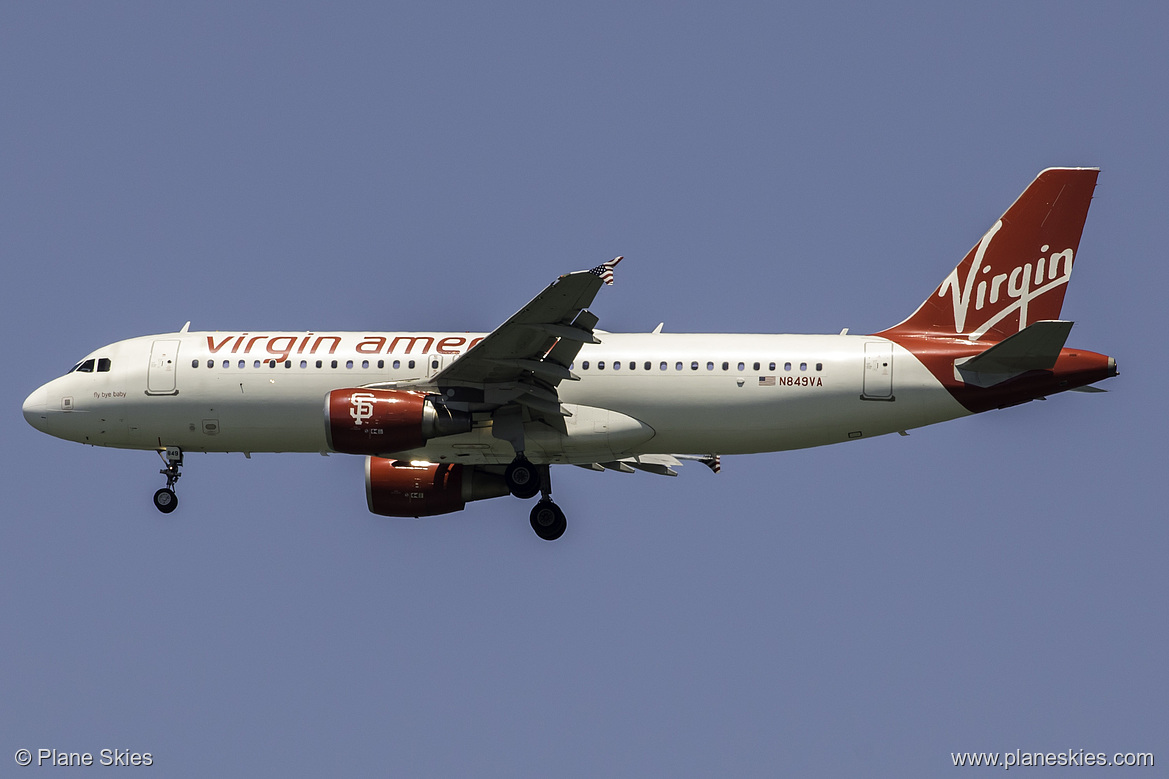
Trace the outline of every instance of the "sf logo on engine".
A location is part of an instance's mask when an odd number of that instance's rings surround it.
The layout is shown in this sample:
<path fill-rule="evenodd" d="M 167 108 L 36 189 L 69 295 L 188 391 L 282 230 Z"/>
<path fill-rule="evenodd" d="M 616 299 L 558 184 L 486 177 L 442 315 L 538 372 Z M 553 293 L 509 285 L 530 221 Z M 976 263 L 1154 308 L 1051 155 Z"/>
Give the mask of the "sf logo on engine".
<path fill-rule="evenodd" d="M 350 411 L 350 415 L 355 421 L 355 425 L 360 426 L 364 421 L 373 417 L 375 396 L 371 393 L 354 393 L 351 397 L 350 402 L 352 407 Z"/>

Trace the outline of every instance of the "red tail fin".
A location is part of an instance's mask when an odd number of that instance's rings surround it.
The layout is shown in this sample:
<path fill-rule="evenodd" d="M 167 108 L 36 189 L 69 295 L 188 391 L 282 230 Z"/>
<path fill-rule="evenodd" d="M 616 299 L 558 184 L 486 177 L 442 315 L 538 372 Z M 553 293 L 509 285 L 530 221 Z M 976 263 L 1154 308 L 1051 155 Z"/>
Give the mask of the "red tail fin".
<path fill-rule="evenodd" d="M 936 290 L 907 320 L 878 335 L 935 335 L 964 336 L 969 340 L 1000 341 L 1037 321 L 1058 319 L 1098 173 L 1096 168 L 1049 168 L 1041 173 Z"/>

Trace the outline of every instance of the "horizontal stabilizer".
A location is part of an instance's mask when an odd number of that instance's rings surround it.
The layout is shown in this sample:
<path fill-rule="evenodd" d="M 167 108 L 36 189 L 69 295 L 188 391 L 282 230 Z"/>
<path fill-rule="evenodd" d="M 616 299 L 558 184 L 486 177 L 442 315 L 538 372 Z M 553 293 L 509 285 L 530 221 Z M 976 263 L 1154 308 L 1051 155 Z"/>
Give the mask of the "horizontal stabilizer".
<path fill-rule="evenodd" d="M 1052 370 L 1068 337 L 1073 323 L 1068 321 L 1051 320 L 1035 322 L 977 355 L 955 361 L 955 378 L 973 386 L 990 387 L 1030 371 L 1041 370 Z"/>

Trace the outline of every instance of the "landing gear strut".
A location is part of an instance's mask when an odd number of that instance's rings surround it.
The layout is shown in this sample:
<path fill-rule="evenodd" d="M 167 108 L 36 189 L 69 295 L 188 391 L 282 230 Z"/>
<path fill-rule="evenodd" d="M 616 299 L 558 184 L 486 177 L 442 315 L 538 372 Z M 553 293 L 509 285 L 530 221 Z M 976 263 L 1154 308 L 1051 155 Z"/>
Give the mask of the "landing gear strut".
<path fill-rule="evenodd" d="M 183 460 L 182 450 L 176 447 L 167 447 L 165 451 L 160 450 L 159 454 L 166 463 L 166 467 L 158 472 L 167 477 L 167 486 L 156 491 L 153 498 L 155 507 L 162 513 L 169 514 L 177 508 L 178 500 L 174 490 L 174 486 L 181 475 L 180 470 Z"/>
<path fill-rule="evenodd" d="M 566 519 L 564 513 L 551 499 L 551 491 L 550 470 L 548 465 L 541 465 L 539 469 L 541 498 L 533 508 L 530 515 L 530 522 L 533 529 L 540 538 L 547 541 L 553 541 L 559 539 L 566 530 Z"/>

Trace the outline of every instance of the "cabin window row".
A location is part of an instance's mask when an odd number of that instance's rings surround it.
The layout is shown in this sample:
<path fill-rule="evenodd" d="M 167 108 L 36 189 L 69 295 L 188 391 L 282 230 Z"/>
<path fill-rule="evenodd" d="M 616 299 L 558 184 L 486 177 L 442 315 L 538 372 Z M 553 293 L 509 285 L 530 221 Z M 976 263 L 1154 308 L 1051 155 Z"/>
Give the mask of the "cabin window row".
<path fill-rule="evenodd" d="M 605 370 L 608 364 L 611 370 L 621 370 L 623 366 L 623 361 L 618 360 L 610 362 L 600 360 L 593 362 L 586 360 L 581 363 L 582 370 L 589 370 L 593 367 L 597 370 Z M 767 370 L 776 371 L 779 364 L 775 362 L 752 362 L 751 369 L 755 373 L 764 369 L 763 365 L 767 364 Z M 639 370 L 639 361 L 625 361 L 624 365 L 627 370 Z M 687 363 L 683 361 L 677 361 L 673 363 L 674 371 L 686 371 Z M 688 366 L 691 371 L 699 371 L 701 367 L 701 361 L 689 361 Z M 658 371 L 670 371 L 670 361 L 661 361 L 658 365 Z M 712 372 L 716 371 L 716 361 L 705 361 L 705 370 Z M 796 369 L 793 362 L 784 362 L 781 370 L 790 372 Z M 641 366 L 640 370 L 649 371 L 653 369 L 653 361 L 645 361 Z M 745 372 L 747 368 L 747 363 L 739 361 L 736 365 L 736 372 Z M 730 371 L 732 363 L 724 360 L 721 364 L 721 371 L 726 372 Z M 799 362 L 798 371 L 809 371 L 809 362 Z M 814 371 L 823 371 L 823 362 L 814 363 Z"/>
<path fill-rule="evenodd" d="M 273 359 L 255 360 L 251 363 L 253 368 L 260 368 L 264 366 L 274 368 L 282 364 L 284 368 L 292 368 L 295 362 L 291 360 L 278 361 Z M 205 364 L 206 368 L 211 369 L 216 367 L 216 360 L 208 359 L 204 362 L 198 359 L 194 359 L 191 364 L 191 368 L 200 368 Z M 359 368 L 368 369 L 375 366 L 370 360 L 362 360 Z M 417 360 L 409 360 L 404 362 L 406 369 L 415 369 L 417 365 Z M 341 361 L 332 360 L 327 362 L 329 368 L 335 369 L 341 367 Z M 352 369 L 358 366 L 354 360 L 346 360 L 343 365 L 347 369 Z M 403 361 L 394 359 L 391 364 L 392 369 L 402 369 Z M 316 360 L 313 364 L 315 368 L 320 369 L 326 367 L 326 361 Z M 386 369 L 386 361 L 380 359 L 376 361 L 376 369 Z M 220 366 L 224 369 L 232 368 L 232 360 L 223 360 Z M 238 360 L 236 367 L 241 370 L 247 367 L 247 360 Z M 301 359 L 298 366 L 303 369 L 310 367 L 310 361 Z M 432 362 L 432 368 L 438 368 L 438 360 Z"/>

